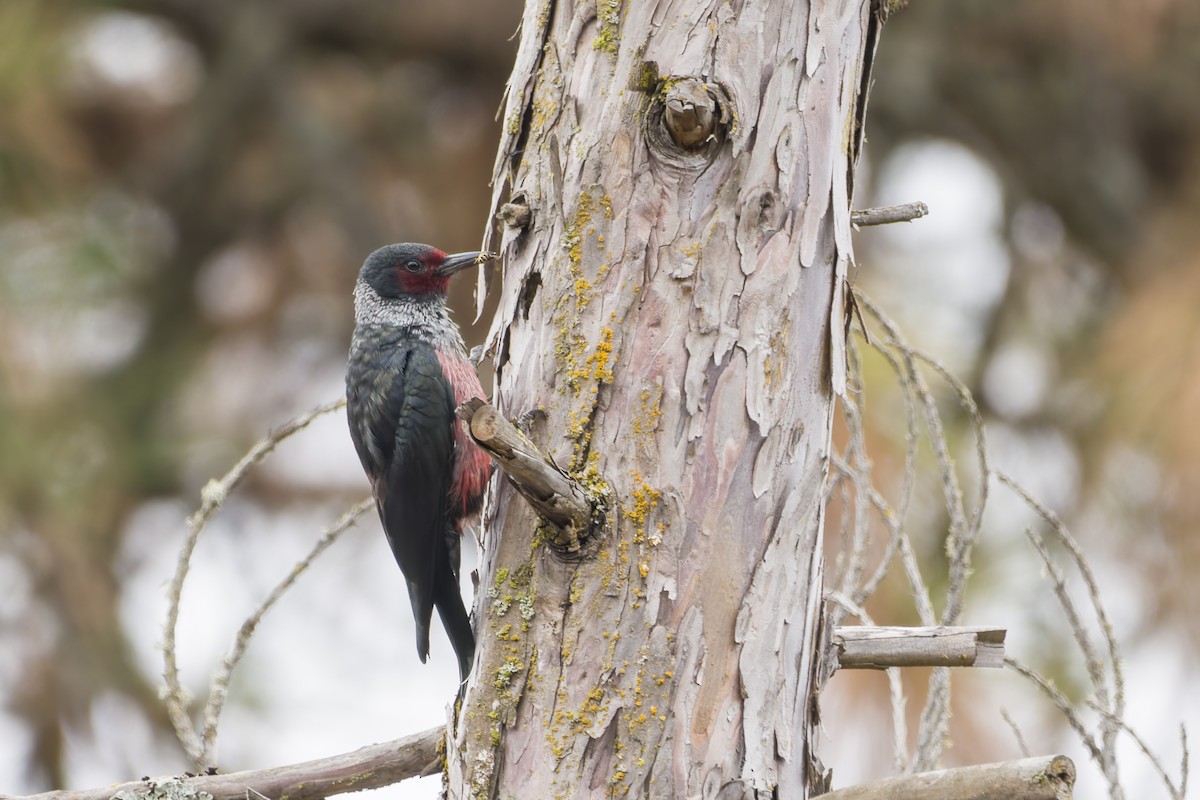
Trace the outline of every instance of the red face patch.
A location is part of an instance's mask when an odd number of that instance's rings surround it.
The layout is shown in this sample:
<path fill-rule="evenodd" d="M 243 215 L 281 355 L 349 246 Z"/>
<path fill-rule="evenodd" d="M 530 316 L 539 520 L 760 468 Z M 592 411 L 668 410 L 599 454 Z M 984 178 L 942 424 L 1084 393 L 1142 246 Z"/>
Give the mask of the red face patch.
<path fill-rule="evenodd" d="M 438 274 L 438 269 L 446 259 L 446 253 L 434 248 L 430 248 L 421 254 L 414 254 L 396 263 L 394 267 L 398 283 L 407 294 L 435 292 L 445 294 L 448 290 L 450 277 Z"/>

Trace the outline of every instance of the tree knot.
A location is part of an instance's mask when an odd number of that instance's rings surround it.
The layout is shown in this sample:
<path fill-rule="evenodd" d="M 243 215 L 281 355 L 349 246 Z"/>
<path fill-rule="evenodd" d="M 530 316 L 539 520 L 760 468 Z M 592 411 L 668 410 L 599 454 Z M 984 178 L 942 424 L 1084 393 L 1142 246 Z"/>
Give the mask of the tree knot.
<path fill-rule="evenodd" d="M 651 151 L 665 162 L 689 170 L 701 169 L 712 160 L 727 137 L 733 119 L 732 104 L 724 88 L 719 84 L 688 77 L 672 76 L 658 80 L 652 95 L 650 112 L 647 116 L 647 137 Z"/>

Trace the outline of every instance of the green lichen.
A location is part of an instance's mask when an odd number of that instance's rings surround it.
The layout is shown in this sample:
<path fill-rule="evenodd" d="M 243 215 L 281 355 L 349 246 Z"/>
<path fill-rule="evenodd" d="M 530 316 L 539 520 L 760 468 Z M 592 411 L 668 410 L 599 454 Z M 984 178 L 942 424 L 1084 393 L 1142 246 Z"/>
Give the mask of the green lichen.
<path fill-rule="evenodd" d="M 146 788 L 140 791 L 123 790 L 114 794 L 111 800 L 213 800 L 213 795 L 197 788 L 183 779 L 174 777 L 158 780 L 149 780 L 145 782 Z"/>
<path fill-rule="evenodd" d="M 526 623 L 530 622 L 534 615 L 534 599 L 532 595 L 523 594 L 518 596 L 518 605 L 521 618 Z"/>
<path fill-rule="evenodd" d="M 509 579 L 509 583 L 511 587 L 518 590 L 527 588 L 531 585 L 533 576 L 533 568 L 531 562 L 524 562 L 516 567 L 511 573 Z"/>
<path fill-rule="evenodd" d="M 600 29 L 593 43 L 593 49 L 616 54 L 619 48 L 619 30 L 621 19 L 622 5 L 621 0 L 598 0 L 596 8 Z"/>
<path fill-rule="evenodd" d="M 524 666 L 520 660 L 510 656 L 496 671 L 493 683 L 493 686 L 498 690 L 506 689 L 511 683 L 513 676 L 524 670 Z"/>
<path fill-rule="evenodd" d="M 657 93 L 661 79 L 659 72 L 657 62 L 643 60 L 637 68 L 630 82 L 630 86 L 635 90 L 646 94 L 653 95 Z"/>
<path fill-rule="evenodd" d="M 510 593 L 502 596 L 494 596 L 492 603 L 492 613 L 498 617 L 502 617 L 507 613 L 511 606 L 515 598 Z"/>

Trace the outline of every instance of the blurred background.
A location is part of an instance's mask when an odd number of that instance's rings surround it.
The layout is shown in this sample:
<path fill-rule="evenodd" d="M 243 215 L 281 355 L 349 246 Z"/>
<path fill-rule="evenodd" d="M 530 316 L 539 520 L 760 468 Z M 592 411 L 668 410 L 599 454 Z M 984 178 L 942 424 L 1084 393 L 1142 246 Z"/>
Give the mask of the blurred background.
<path fill-rule="evenodd" d="M 363 255 L 387 241 L 420 240 L 454 251 L 477 248 L 484 224 L 503 83 L 512 65 L 520 3 L 446 1 L 3 0 L 0 24 L 0 793 L 98 785 L 186 768 L 158 699 L 165 585 L 198 493 L 272 426 L 339 395 L 352 320 L 350 290 Z M 914 343 L 944 359 L 974 390 L 988 420 L 993 458 L 1066 519 L 1095 563 L 1127 658 L 1132 721 L 1170 764 L 1178 763 L 1178 721 L 1200 731 L 1200 697 L 1191 675 L 1200 644 L 1200 536 L 1200 6 L 1179 0 L 1085 2 L 920 0 L 888 22 L 877 64 L 856 206 L 925 200 L 930 218 L 858 235 L 859 285 L 904 326 Z M 430 666 L 415 661 L 407 598 L 373 519 L 347 534 L 269 615 L 234 682 L 219 759 L 224 770 L 269 766 L 343 751 L 439 724 L 456 678 L 448 643 L 435 636 Z M 199 696 L 242 619 L 339 513 L 368 490 L 338 414 L 287 443 L 223 510 L 201 541 L 183 603 L 178 652 L 185 681 Z M 1009 649 L 1052 676 L 1067 693 L 1086 691 L 1022 529 L 1031 518 L 1000 497 L 989 514 L 965 621 L 1009 627 Z M 1020 753 L 998 710 L 1011 714 L 1034 752 L 1068 751 L 1082 767 L 1079 797 L 1102 791 L 1052 709 L 1015 678 L 988 671 L 959 682 L 947 765 L 1016 758 Z M 874 675 L 834 678 L 824 709 L 836 785 L 891 771 L 885 682 Z M 867 431 L 881 484 L 899 468 L 904 437 L 882 368 Z M 933 496 L 917 499 L 913 531 L 930 575 L 941 565 L 945 521 Z M 880 624 L 911 624 L 884 590 L 871 608 Z M 382 797 L 433 797 L 436 778 L 377 792 Z M 456 294 L 460 323 L 470 321 L 470 286 Z M 946 392 L 951 437 L 964 434 Z M 1130 780 L 1144 770 L 1131 754 Z"/>

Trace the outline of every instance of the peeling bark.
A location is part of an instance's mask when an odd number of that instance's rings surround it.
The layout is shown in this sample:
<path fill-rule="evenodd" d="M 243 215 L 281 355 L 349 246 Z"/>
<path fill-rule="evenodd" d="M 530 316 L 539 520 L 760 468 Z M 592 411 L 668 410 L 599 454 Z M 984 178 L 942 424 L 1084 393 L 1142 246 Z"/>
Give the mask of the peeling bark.
<path fill-rule="evenodd" d="M 447 785 L 452 797 L 807 797 L 812 774 L 808 749 L 821 591 L 820 525 L 833 396 L 841 385 L 842 281 L 851 256 L 849 194 L 870 14 L 869 0 L 759 5 L 660 0 L 573 4 L 532 1 L 526 9 L 497 165 L 494 208 L 515 197 L 529 213 L 502 230 L 505 268 L 492 341 L 498 406 L 509 417 L 537 409 L 529 438 L 594 495 L 612 498 L 605 523 L 570 560 L 542 546 L 547 533 L 509 487 L 498 487 L 485 509 L 481 590 L 475 604 L 479 644 L 473 673 L 448 746 Z"/>

